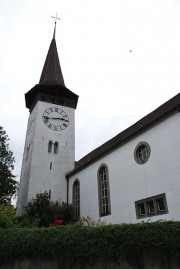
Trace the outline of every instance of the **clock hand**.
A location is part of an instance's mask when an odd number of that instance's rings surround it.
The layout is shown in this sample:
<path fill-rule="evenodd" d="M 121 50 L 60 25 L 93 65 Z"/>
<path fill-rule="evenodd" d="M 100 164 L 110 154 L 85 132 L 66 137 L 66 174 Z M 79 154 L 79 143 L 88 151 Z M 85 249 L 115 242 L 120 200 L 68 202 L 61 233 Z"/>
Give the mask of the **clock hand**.
<path fill-rule="evenodd" d="M 69 121 L 63 118 L 59 118 L 51 117 L 44 116 L 45 119 L 49 119 L 58 120 L 62 120 L 67 122 Z"/>
<path fill-rule="evenodd" d="M 60 118 L 60 120 L 67 122 L 69 121 L 63 118 Z"/>
<path fill-rule="evenodd" d="M 60 118 L 52 117 L 48 119 L 60 120 L 65 121 L 67 122 L 68 121 L 63 118 Z"/>

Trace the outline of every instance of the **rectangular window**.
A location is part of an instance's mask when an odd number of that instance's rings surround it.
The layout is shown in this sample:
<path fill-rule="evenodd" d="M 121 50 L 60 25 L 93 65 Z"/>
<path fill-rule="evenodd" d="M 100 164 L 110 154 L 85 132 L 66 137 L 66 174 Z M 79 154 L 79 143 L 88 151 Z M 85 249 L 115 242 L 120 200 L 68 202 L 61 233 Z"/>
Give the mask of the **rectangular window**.
<path fill-rule="evenodd" d="M 149 200 L 151 201 L 147 201 L 147 206 L 149 215 L 150 214 L 154 214 L 155 213 L 154 204 L 153 200 Z"/>
<path fill-rule="evenodd" d="M 168 213 L 168 209 L 166 199 L 165 193 L 164 193 L 162 194 L 161 194 L 143 199 L 135 202 L 135 206 L 136 214 L 137 219 L 142 218 L 149 217 L 162 214 L 166 214 Z"/>
<path fill-rule="evenodd" d="M 145 208 L 144 203 L 140 203 L 139 205 L 138 203 L 138 211 L 140 216 L 144 216 L 145 214 Z"/>
<path fill-rule="evenodd" d="M 158 198 L 160 199 L 156 199 L 157 207 L 158 211 L 161 212 L 165 211 L 166 210 L 165 205 L 163 198 Z"/>

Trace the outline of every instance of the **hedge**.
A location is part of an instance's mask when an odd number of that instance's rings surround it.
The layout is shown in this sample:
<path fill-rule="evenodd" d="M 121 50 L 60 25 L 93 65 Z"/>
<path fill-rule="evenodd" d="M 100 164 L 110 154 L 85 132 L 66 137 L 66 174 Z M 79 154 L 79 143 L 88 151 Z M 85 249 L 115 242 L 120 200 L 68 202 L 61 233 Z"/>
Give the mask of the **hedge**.
<path fill-rule="evenodd" d="M 180 222 L 168 222 L 144 223 L 136 224 L 104 225 L 95 227 L 67 226 L 62 226 L 58 228 L 27 228 L 5 229 L 0 229 L 0 259 L 3 260 L 18 258 L 37 257 L 42 257 L 57 258 L 61 260 L 75 261 L 86 258 L 92 257 L 114 259 L 121 257 L 127 257 L 130 259 L 136 259 L 147 256 L 154 258 L 163 255 L 171 255 L 178 257 L 180 256 Z"/>

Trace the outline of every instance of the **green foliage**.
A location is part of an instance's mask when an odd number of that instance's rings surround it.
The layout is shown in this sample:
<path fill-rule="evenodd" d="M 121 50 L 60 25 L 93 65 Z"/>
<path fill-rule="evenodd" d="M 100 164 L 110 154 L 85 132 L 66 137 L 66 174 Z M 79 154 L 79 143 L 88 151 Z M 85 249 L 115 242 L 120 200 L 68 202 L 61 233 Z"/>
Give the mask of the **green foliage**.
<path fill-rule="evenodd" d="M 38 218 L 34 218 L 34 219 L 30 221 L 29 217 L 27 215 L 23 215 L 21 216 L 16 216 L 16 224 L 14 228 L 24 228 L 24 227 L 28 228 L 32 228 L 39 227 L 40 225 L 40 220 Z"/>
<path fill-rule="evenodd" d="M 17 188 L 18 184 L 16 180 L 15 181 L 15 177 L 12 173 L 13 168 L 14 170 L 14 159 L 12 151 L 9 150 L 9 146 L 8 141 L 9 139 L 6 133 L 0 125 L 0 204 L 2 204 L 7 205 L 5 204 L 10 204 L 12 196 L 16 193 Z"/>
<path fill-rule="evenodd" d="M 10 228 L 15 226 L 16 222 L 16 212 L 14 207 L 10 205 L 0 205 L 0 228 Z"/>
<path fill-rule="evenodd" d="M 180 222 L 158 222 L 154 223 L 129 224 L 115 225 L 104 225 L 95 227 L 74 225 L 70 226 L 62 226 L 61 229 L 57 228 L 11 229 L 0 229 L 0 259 L 9 259 L 17 257 L 42 257 L 48 256 L 49 258 L 56 257 L 64 261 L 74 262 L 80 259 L 86 259 L 89 257 L 108 259 L 117 259 L 121 257 L 126 257 L 130 261 L 139 262 L 144 257 L 151 257 L 154 259 L 157 257 L 165 257 L 169 255 L 180 257 Z"/>
<path fill-rule="evenodd" d="M 72 215 L 72 205 L 67 204 L 63 203 L 61 204 L 58 202 L 52 202 L 49 198 L 49 196 L 47 192 L 39 194 L 37 194 L 36 197 L 29 202 L 26 209 L 27 215 L 26 217 L 28 218 L 30 223 L 32 223 L 35 221 L 37 222 L 39 219 L 39 227 L 45 227 L 49 226 L 50 223 L 57 219 L 63 219 L 65 223 L 69 223 L 71 221 Z"/>

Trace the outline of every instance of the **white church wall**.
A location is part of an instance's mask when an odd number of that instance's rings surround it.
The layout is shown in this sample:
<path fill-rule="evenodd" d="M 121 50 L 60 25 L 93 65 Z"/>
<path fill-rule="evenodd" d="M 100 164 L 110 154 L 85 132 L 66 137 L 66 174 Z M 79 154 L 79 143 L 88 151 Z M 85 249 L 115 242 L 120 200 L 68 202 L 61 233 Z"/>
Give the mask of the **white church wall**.
<path fill-rule="evenodd" d="M 180 127 L 180 114 L 179 111 L 133 138 L 108 154 L 102 157 L 87 167 L 70 177 L 69 188 L 69 202 L 72 202 L 72 186 L 75 179 L 78 178 L 80 182 L 80 215 L 85 217 L 88 215 L 97 220 L 99 219 L 98 191 L 97 174 L 98 169 L 103 162 L 108 166 L 109 174 L 110 195 L 111 205 L 111 215 L 101 218 L 106 220 L 111 223 L 131 223 L 150 220 L 155 221 L 160 219 L 173 220 L 180 220 L 180 211 L 179 207 L 180 201 L 180 145 L 179 141 Z M 151 217 L 136 219 L 135 202 L 136 201 L 157 195 L 165 193 L 167 202 L 168 214 L 163 214 Z M 147 162 L 143 164 L 138 164 L 134 158 L 134 150 L 140 141 L 146 142 L 150 145 L 151 151 L 150 157 Z"/>

